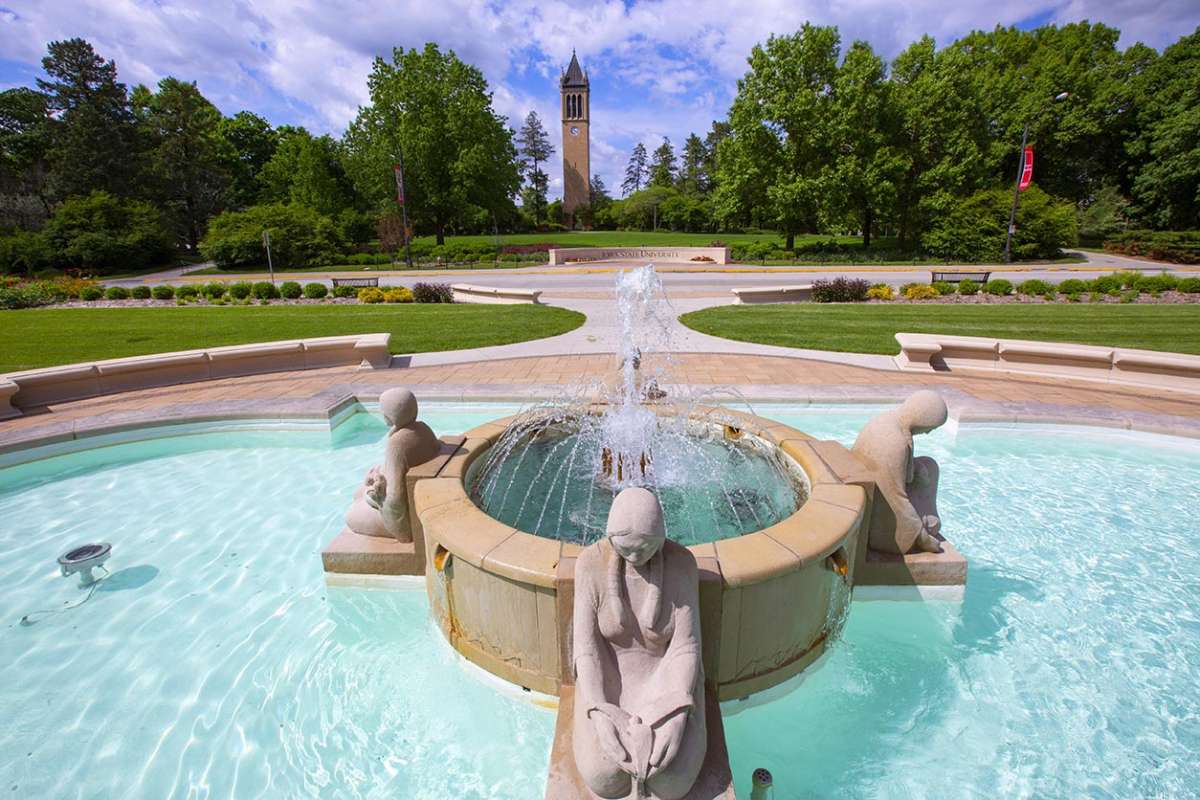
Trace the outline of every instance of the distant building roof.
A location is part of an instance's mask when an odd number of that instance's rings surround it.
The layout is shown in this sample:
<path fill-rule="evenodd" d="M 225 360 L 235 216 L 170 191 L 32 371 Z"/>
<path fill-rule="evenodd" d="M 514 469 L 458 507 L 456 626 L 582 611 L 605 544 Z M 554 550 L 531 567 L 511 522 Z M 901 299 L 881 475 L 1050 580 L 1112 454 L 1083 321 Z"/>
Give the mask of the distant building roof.
<path fill-rule="evenodd" d="M 571 61 L 566 71 L 561 77 L 560 82 L 563 87 L 587 87 L 589 83 L 586 73 L 582 69 L 573 49 Z"/>

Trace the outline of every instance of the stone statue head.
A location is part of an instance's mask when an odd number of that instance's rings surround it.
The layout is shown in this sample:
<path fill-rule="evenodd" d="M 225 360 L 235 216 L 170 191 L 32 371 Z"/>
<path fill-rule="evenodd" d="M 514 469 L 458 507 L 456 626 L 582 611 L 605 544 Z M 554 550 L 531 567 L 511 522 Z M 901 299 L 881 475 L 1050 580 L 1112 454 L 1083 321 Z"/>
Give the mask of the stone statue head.
<path fill-rule="evenodd" d="M 651 559 L 662 547 L 666 537 L 661 505 L 653 493 L 643 487 L 629 487 L 621 491 L 615 498 L 607 519 L 606 533 L 616 553 L 627 562 L 636 566 L 641 566 Z"/>
<path fill-rule="evenodd" d="M 418 413 L 418 403 L 412 392 L 404 388 L 392 388 L 383 392 L 380 397 L 380 409 L 388 425 L 395 429 L 406 427 L 416 421 Z"/>
<path fill-rule="evenodd" d="M 943 425 L 948 417 L 948 410 L 945 402 L 937 392 L 930 390 L 921 390 L 911 395 L 899 408 L 899 416 L 902 423 L 914 434 L 922 434 L 927 433 Z"/>

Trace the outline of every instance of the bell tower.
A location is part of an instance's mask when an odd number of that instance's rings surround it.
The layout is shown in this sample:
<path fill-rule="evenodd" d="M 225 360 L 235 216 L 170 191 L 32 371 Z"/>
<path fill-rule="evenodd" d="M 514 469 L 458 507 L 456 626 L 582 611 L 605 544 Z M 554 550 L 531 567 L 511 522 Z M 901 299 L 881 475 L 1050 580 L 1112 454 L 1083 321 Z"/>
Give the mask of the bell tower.
<path fill-rule="evenodd" d="M 563 200 L 564 220 L 568 227 L 576 228 L 575 209 L 590 204 L 590 158 L 589 125 L 590 117 L 589 80 L 573 51 L 569 66 L 560 79 L 564 195 Z"/>

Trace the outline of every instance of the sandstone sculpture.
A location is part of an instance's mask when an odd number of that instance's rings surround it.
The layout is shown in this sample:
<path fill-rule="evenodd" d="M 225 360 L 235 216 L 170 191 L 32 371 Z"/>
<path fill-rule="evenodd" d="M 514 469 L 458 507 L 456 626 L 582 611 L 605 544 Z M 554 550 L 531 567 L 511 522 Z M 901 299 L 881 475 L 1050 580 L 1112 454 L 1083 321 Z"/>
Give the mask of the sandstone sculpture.
<path fill-rule="evenodd" d="M 383 464 L 372 468 L 355 494 L 354 502 L 346 518 L 347 527 L 356 533 L 369 536 L 388 537 L 407 542 L 412 540 L 412 530 L 409 522 L 406 477 L 408 470 L 435 457 L 439 451 L 440 443 L 431 429 L 424 423 L 417 420 L 418 404 L 411 391 L 401 388 L 385 390 L 380 398 L 380 408 L 390 428 L 387 437 Z"/>
<path fill-rule="evenodd" d="M 574 757 L 580 776 L 594 794 L 602 798 L 645 797 L 672 800 L 684 797 L 695 783 L 706 754 L 706 729 L 703 674 L 701 658 L 697 564 L 687 548 L 666 539 L 661 507 L 655 495 L 642 487 L 625 488 L 614 500 L 607 522 L 607 537 L 583 550 L 576 564 L 573 615 L 573 665 L 575 677 Z"/>
<path fill-rule="evenodd" d="M 937 462 L 929 457 L 913 457 L 913 436 L 930 432 L 945 423 L 948 415 L 947 406 L 939 394 L 930 390 L 921 390 L 913 394 L 897 409 L 880 414 L 868 422 L 857 437 L 852 450 L 874 473 L 877 488 L 869 538 L 870 549 L 895 554 L 905 554 L 911 551 L 941 552 L 940 521 L 935 504 L 939 473 Z"/>

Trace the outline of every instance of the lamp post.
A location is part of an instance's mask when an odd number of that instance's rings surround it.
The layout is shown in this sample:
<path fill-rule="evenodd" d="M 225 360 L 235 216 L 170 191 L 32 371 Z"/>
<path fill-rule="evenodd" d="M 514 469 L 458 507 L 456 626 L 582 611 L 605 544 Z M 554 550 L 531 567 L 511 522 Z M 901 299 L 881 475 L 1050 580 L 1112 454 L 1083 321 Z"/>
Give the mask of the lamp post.
<path fill-rule="evenodd" d="M 396 154 L 396 161 L 394 168 L 397 196 L 397 200 L 402 212 L 402 221 L 406 260 L 407 267 L 412 270 L 412 261 L 407 210 L 407 202 L 403 169 L 402 152 L 399 145 L 397 145 Z"/>
<path fill-rule="evenodd" d="M 1020 189 L 1020 184 L 1025 165 L 1025 156 L 1030 123 L 1026 121 L 1024 127 L 1019 153 L 1018 167 L 1014 184 L 1014 191 L 1006 237 L 1005 252 L 1005 262 L 1011 262 L 1011 243 L 1013 234 L 1015 230 L 1015 214 L 1017 209 Z M 1056 103 L 1065 100 L 1069 97 L 1069 92 L 1062 92 L 1054 96 L 1052 102 Z"/>

